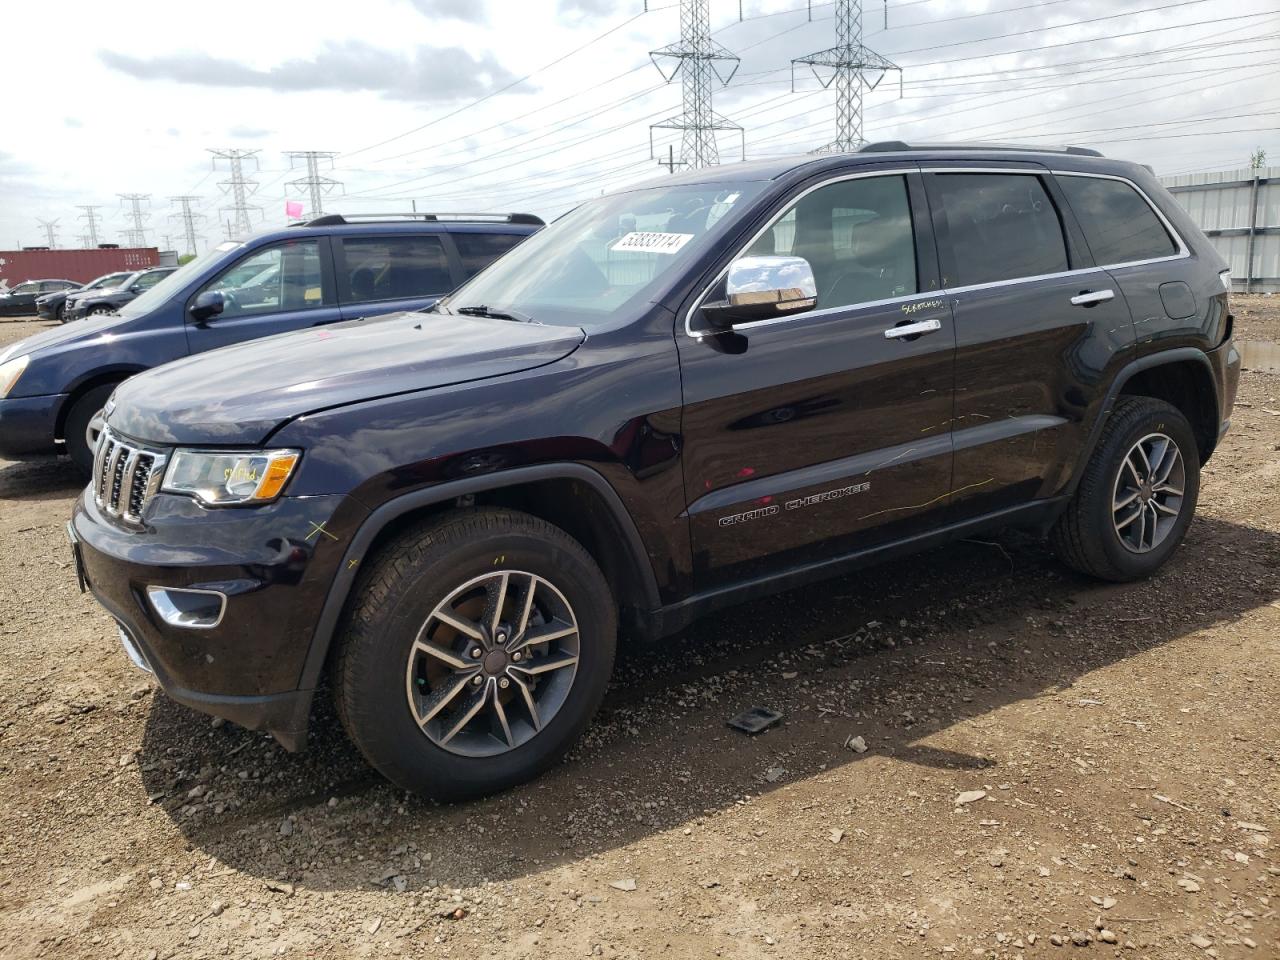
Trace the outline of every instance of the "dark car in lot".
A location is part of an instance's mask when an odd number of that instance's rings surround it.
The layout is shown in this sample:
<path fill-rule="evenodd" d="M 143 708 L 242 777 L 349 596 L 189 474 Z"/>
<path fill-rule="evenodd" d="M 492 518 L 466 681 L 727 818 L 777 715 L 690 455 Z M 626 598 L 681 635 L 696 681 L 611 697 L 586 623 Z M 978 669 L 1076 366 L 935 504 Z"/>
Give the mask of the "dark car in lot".
<path fill-rule="evenodd" d="M 10 345 L 0 355 L 0 458 L 18 459 L 65 451 L 87 475 L 103 403 L 120 382 L 143 370 L 193 354 L 276 333 L 428 306 L 543 226 L 541 219 L 529 214 L 420 214 L 360 219 L 333 214 L 291 227 L 264 232 L 245 241 L 227 241 L 175 270 L 140 295 L 116 308 L 114 291 L 92 291 L 84 301 L 73 295 L 65 308 L 69 319 L 100 310 L 104 312 Z M 148 280 L 156 271 L 149 269 L 124 285 L 125 290 Z"/>
<path fill-rule="evenodd" d="M 895 141 L 850 154 L 726 165 L 682 174 L 584 203 L 427 311 L 281 336 L 177 362 L 125 382 L 110 401 L 91 479 L 69 524 L 79 574 L 118 623 L 124 648 L 179 702 L 272 734 L 292 750 L 304 745 L 315 691 L 330 688 L 343 726 L 370 763 L 401 787 L 451 799 L 514 785 L 559 761 L 586 727 L 605 694 L 620 630 L 628 639 L 660 638 L 710 611 L 994 527 L 1015 525 L 1046 534 L 1067 565 L 1108 581 L 1150 576 L 1177 550 L 1196 510 L 1200 472 L 1229 424 L 1239 372 L 1224 261 L 1147 169 L 1076 147 L 1058 151 L 992 146 L 913 147 Z"/>
<path fill-rule="evenodd" d="M 73 294 L 80 294 L 92 291 L 104 291 L 118 286 L 134 275 L 129 270 L 104 275 L 82 285 L 69 287 L 58 291 L 45 293 L 39 296 L 35 303 L 37 315 L 41 318 L 65 322 L 65 306 L 67 298 Z"/>
<path fill-rule="evenodd" d="M 177 271 L 178 267 L 154 267 L 128 274 L 114 286 L 69 293 L 63 308 L 63 322 L 78 320 L 88 316 L 114 313 L 160 283 L 165 278 Z"/>
<path fill-rule="evenodd" d="M 31 280 L 25 281 L 10 289 L 0 293 L 0 316 L 28 316 L 36 313 L 37 299 L 44 295 L 64 292 L 76 289 L 79 285 L 74 281 L 53 279 L 55 280 Z"/>

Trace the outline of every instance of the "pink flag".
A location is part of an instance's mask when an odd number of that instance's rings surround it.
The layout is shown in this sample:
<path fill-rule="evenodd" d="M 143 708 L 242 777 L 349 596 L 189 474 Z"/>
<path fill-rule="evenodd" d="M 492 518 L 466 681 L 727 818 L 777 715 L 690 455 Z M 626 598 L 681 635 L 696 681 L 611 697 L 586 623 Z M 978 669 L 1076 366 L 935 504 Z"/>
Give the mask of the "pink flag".
<path fill-rule="evenodd" d="M 286 216 L 291 219 L 300 219 L 303 215 L 303 205 L 301 201 L 295 200 L 286 200 L 285 207 Z"/>

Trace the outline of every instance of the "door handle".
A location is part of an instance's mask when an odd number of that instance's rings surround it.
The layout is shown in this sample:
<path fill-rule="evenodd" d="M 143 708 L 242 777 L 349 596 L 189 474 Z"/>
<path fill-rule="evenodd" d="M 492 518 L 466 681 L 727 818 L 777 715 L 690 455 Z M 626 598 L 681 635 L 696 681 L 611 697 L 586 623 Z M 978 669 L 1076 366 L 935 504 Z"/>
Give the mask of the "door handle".
<path fill-rule="evenodd" d="M 1105 290 L 1083 292 L 1070 298 L 1071 305 L 1083 306 L 1087 307 L 1114 299 L 1114 292 L 1110 289 L 1103 289 Z"/>
<path fill-rule="evenodd" d="M 917 322 L 900 325 L 885 330 L 884 335 L 886 339 L 892 339 L 914 337 L 941 330 L 941 322 L 937 319 L 926 319 Z"/>

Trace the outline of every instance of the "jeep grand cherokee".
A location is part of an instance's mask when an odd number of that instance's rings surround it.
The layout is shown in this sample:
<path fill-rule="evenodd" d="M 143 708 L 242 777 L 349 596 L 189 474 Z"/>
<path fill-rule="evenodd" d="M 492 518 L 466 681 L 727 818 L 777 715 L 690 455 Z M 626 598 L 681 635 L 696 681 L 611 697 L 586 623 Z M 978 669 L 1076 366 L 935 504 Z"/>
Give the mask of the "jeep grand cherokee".
<path fill-rule="evenodd" d="M 326 678 L 346 729 L 370 763 L 399 785 L 439 797 L 470 796 L 516 784 L 557 762 L 584 729 L 605 695 L 618 635 L 667 635 L 708 611 L 995 526 L 1015 524 L 1048 533 L 1064 562 L 1095 577 L 1121 582 L 1153 574 L 1178 547 L 1196 508 L 1200 471 L 1228 424 L 1241 360 L 1232 343 L 1225 263 L 1146 168 L 1075 147 L 1056 152 L 985 146 L 930 148 L 892 142 L 849 155 L 737 164 L 691 172 L 590 201 L 538 233 L 427 312 L 306 330 L 179 361 L 129 380 L 114 393 L 92 475 L 69 526 L 88 586 L 117 621 L 125 648 L 180 702 L 273 734 L 291 750 L 304 745 L 313 694 Z"/>

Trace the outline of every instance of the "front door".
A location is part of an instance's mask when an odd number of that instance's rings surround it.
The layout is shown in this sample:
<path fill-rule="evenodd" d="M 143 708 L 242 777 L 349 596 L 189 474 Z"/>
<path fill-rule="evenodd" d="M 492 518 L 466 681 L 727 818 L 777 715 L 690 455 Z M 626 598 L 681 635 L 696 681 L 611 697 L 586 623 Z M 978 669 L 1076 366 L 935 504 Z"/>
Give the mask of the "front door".
<path fill-rule="evenodd" d="M 926 529 L 945 508 L 951 476 L 951 432 L 954 337 L 949 305 L 940 295 L 925 202 L 918 175 L 899 173 L 845 176 L 805 190 L 740 255 L 800 255 L 813 267 L 818 293 L 817 307 L 803 314 L 739 325 L 732 333 L 710 334 L 695 307 L 688 320 L 694 336 L 678 335 L 684 395 L 683 460 L 697 590 L 706 590 L 829 560 Z M 893 332 L 908 323 L 928 332 L 903 337 Z"/>
<path fill-rule="evenodd" d="M 1094 265 L 1069 214 L 1042 168 L 1029 167 L 984 171 L 931 172 L 926 175 L 946 293 L 954 308 L 956 334 L 955 461 L 951 519 L 957 521 L 1010 509 L 1063 491 L 1085 439 L 1086 408 L 1107 363 L 1134 338 L 1129 309 L 1109 275 Z"/>
<path fill-rule="evenodd" d="M 189 350 L 196 353 L 270 335 L 336 321 L 342 318 L 335 294 L 326 238 L 312 238 L 284 241 L 261 248 L 236 261 L 189 298 L 205 291 L 220 291 L 224 297 L 224 311 L 204 321 L 187 320 Z"/>

